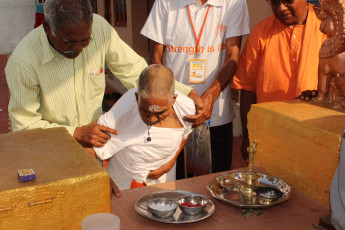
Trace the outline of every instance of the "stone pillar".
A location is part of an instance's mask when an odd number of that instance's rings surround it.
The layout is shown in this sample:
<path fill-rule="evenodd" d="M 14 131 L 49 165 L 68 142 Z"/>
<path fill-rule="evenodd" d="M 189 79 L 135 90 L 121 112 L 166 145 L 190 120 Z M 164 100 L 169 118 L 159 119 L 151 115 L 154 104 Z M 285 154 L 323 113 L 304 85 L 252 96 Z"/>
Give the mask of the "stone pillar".
<path fill-rule="evenodd" d="M 252 105 L 250 112 L 248 114 L 248 127 L 250 143 L 252 144 L 255 139 L 258 142 L 254 165 L 265 170 L 269 174 L 283 179 L 290 185 L 300 190 L 315 199 L 324 204 L 329 204 L 329 192 L 332 179 L 338 164 L 338 159 L 342 133 L 345 122 L 345 115 L 344 110 L 338 111 L 331 109 L 329 105 L 321 107 L 319 103 L 318 104 L 301 102 L 300 100 L 273 102 Z"/>
<path fill-rule="evenodd" d="M 81 220 L 91 214 L 102 212 L 110 212 L 110 190 L 108 174 L 94 159 L 90 157 L 76 141 L 70 135 L 65 128 L 53 128 L 49 129 L 38 129 L 13 133 L 0 136 L 0 229 L 22 230 L 29 229 L 62 229 L 81 230 Z M 35 180 L 20 183 L 17 174 L 17 169 L 30 169 L 34 170 L 36 176 Z"/>

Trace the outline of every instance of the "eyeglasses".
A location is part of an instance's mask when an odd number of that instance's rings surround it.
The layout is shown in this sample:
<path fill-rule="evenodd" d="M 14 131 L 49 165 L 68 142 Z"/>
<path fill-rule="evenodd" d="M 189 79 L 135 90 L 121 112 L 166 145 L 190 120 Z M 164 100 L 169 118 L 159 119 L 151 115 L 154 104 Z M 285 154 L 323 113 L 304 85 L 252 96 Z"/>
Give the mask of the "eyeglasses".
<path fill-rule="evenodd" d="M 296 0 L 266 0 L 268 4 L 273 5 L 275 6 L 280 4 L 281 3 L 285 5 L 287 4 L 291 4 Z"/>
<path fill-rule="evenodd" d="M 70 46 L 75 45 L 79 43 L 84 47 L 86 47 L 92 40 L 92 38 L 90 37 L 79 41 L 75 40 L 69 40 L 62 37 L 59 38 L 66 44 L 64 45 L 66 45 Z"/>

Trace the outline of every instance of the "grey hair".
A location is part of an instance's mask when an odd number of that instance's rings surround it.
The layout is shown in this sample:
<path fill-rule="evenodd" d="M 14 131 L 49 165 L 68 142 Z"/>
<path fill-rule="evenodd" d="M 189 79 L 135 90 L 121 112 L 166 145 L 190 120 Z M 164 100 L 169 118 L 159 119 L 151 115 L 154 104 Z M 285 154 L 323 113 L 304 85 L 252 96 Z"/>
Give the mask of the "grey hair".
<path fill-rule="evenodd" d="M 46 0 L 44 6 L 44 15 L 46 22 L 50 25 L 51 31 L 54 36 L 57 31 L 67 23 L 71 23 L 76 26 L 82 25 L 83 23 L 93 21 L 93 12 L 91 4 L 89 0 Z"/>
<path fill-rule="evenodd" d="M 152 64 L 144 69 L 140 75 L 139 78 L 138 94 L 140 98 L 157 97 L 158 98 L 166 96 L 168 93 L 169 99 L 169 104 L 173 101 L 175 90 L 175 79 L 173 74 L 171 70 L 165 66 L 156 64 Z"/>

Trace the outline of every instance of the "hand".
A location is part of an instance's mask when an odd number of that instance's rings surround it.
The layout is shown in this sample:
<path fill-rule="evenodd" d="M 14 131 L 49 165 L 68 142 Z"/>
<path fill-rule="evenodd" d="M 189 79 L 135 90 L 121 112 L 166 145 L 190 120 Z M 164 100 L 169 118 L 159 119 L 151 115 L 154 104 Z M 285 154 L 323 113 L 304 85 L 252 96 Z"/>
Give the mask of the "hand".
<path fill-rule="evenodd" d="M 202 96 L 202 98 L 201 98 L 203 106 L 201 110 L 198 111 L 196 111 L 200 113 L 193 116 L 189 116 L 188 115 L 188 119 L 191 118 L 195 119 L 192 121 L 190 121 L 186 119 L 187 117 L 184 117 L 184 120 L 191 122 L 193 122 L 193 128 L 198 126 L 204 123 L 204 121 L 205 121 L 211 117 L 213 106 L 214 100 L 215 102 L 214 95 L 210 92 L 212 91 L 206 91 Z"/>
<path fill-rule="evenodd" d="M 204 113 L 203 110 L 203 103 L 202 99 L 198 96 L 197 92 L 193 89 L 189 94 L 188 96 L 194 101 L 196 108 L 196 114 L 194 115 L 185 116 L 183 119 L 188 122 L 193 123 L 193 128 L 198 126 L 202 124 L 204 121 L 202 117 Z"/>
<path fill-rule="evenodd" d="M 174 165 L 176 161 L 178 155 L 176 155 L 176 157 L 171 160 L 167 163 L 161 166 L 157 169 L 155 170 L 151 170 L 148 174 L 147 179 L 159 179 L 162 175 L 170 170 Z"/>
<path fill-rule="evenodd" d="M 114 193 L 116 197 L 120 197 L 121 196 L 120 191 L 116 184 L 115 183 L 112 179 L 113 178 L 109 177 L 111 192 L 112 193 Z"/>
<path fill-rule="evenodd" d="M 74 133 L 73 135 L 74 139 L 78 142 L 84 147 L 101 147 L 110 139 L 110 135 L 106 133 L 111 133 L 117 136 L 119 132 L 114 129 L 102 125 L 98 125 L 96 121 L 85 126 L 79 127 L 76 128 Z"/>
<path fill-rule="evenodd" d="M 249 158 L 248 160 L 249 155 L 247 149 L 249 146 L 249 138 L 247 137 L 243 137 L 243 139 L 241 147 L 241 153 L 243 160 L 245 160 L 247 163 L 248 165 L 248 162 Z"/>
<path fill-rule="evenodd" d="M 155 170 L 151 170 L 148 175 L 147 178 L 148 179 L 159 179 L 163 174 L 167 172 L 168 171 L 166 171 L 164 166 L 161 166 L 161 167 Z"/>
<path fill-rule="evenodd" d="M 217 96 L 215 97 L 211 91 L 207 90 L 202 96 L 202 98 L 204 106 L 204 121 L 210 118 L 212 113 L 214 101 L 215 103 Z"/>
<path fill-rule="evenodd" d="M 318 95 L 318 91 L 316 90 L 306 90 L 305 92 L 304 90 L 298 98 L 302 100 L 309 101 L 314 97 L 316 97 Z"/>

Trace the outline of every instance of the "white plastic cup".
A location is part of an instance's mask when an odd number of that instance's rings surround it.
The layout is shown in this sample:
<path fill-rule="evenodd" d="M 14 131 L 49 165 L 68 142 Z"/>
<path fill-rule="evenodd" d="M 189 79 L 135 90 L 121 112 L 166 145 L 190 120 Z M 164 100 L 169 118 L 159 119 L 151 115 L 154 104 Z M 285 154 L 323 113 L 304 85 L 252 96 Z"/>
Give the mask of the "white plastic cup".
<path fill-rule="evenodd" d="M 93 214 L 88 216 L 83 219 L 81 224 L 82 226 L 82 230 L 120 230 L 120 218 L 115 215 L 107 213 L 96 213 L 98 214 Z"/>

